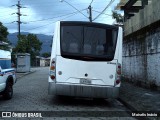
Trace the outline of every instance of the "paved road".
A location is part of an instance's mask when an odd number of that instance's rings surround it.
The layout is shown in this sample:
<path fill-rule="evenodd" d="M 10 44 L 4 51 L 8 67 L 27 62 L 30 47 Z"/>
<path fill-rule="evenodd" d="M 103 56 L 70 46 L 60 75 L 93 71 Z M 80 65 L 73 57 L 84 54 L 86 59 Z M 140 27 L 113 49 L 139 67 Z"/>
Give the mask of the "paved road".
<path fill-rule="evenodd" d="M 60 118 L 55 117 L 55 119 L 63 119 L 61 120 L 68 119 L 64 116 L 66 115 L 67 116 L 70 112 L 75 113 L 72 111 L 77 111 L 78 113 L 76 114 L 81 114 L 82 112 L 82 115 L 75 116 L 78 120 L 79 118 L 87 120 L 91 118 L 92 118 L 92 120 L 100 119 L 102 120 L 107 118 L 103 117 L 105 116 L 101 117 L 100 113 L 106 111 L 110 111 L 110 116 L 114 116 L 115 113 L 123 114 L 127 114 L 128 109 L 121 103 L 117 100 L 96 100 L 77 98 L 69 98 L 67 97 L 63 98 L 59 98 L 55 96 L 52 96 L 48 95 L 48 80 L 47 82 L 48 74 L 48 69 L 50 68 L 44 67 L 40 68 L 35 68 L 36 72 L 33 73 L 20 78 L 18 80 L 14 87 L 14 94 L 13 99 L 6 101 L 1 97 L 0 98 L 0 111 L 51 111 L 58 111 L 62 117 Z M 134 119 L 136 118 L 126 117 L 122 117 L 118 119 Z M 85 110 L 85 112 L 89 111 L 86 113 L 91 115 L 89 116 L 83 116 Z M 96 119 L 95 116 L 96 112 L 98 117 Z M 48 117 L 44 119 L 53 119 Z M 110 119 L 116 119 L 112 117 L 111 117 Z M 125 112 L 120 112 L 120 111 L 124 111 Z M 72 119 L 76 119 L 74 118 L 72 117 Z"/>

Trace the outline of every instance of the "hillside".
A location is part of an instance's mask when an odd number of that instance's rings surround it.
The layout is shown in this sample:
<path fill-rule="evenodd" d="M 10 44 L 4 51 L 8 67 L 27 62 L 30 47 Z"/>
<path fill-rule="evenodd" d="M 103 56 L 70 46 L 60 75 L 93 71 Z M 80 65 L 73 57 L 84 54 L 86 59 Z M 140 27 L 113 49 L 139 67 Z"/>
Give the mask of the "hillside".
<path fill-rule="evenodd" d="M 51 52 L 52 37 L 52 36 L 41 34 L 36 34 L 38 38 L 43 44 L 42 43 L 42 48 L 40 52 L 40 53 Z M 17 37 L 17 33 L 10 33 L 8 36 L 9 41 L 11 42 L 14 47 L 16 45 L 18 40 Z M 23 32 L 20 34 L 25 35 L 30 34 L 26 32 Z"/>

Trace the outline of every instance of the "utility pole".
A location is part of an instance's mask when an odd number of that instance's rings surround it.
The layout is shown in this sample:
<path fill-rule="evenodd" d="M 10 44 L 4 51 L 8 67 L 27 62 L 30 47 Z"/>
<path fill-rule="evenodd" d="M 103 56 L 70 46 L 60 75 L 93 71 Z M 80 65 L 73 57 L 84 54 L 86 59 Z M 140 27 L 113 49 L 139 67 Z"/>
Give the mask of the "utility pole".
<path fill-rule="evenodd" d="M 89 21 L 92 22 L 92 8 L 90 4 L 88 8 L 89 10 Z"/>
<path fill-rule="evenodd" d="M 21 14 L 20 11 L 21 5 L 20 7 L 20 2 L 19 0 L 17 5 L 16 5 L 18 9 L 17 16 L 18 14 L 18 22 L 17 20 L 18 26 L 18 40 L 19 38 L 21 33 L 20 30 L 20 25 L 21 23 L 20 18 Z"/>
<path fill-rule="evenodd" d="M 20 1 L 18 1 L 18 4 L 14 5 L 11 6 L 17 6 L 17 11 L 18 9 L 17 13 L 12 13 L 12 15 L 15 14 L 17 14 L 18 18 L 18 20 L 13 22 L 17 22 L 18 26 L 18 39 L 19 41 L 19 37 L 21 34 L 21 25 L 20 27 L 21 23 L 22 23 L 20 18 L 22 15 L 20 10 L 21 8 L 25 8 L 27 7 L 22 7 L 20 3 Z M 28 15 L 24 15 L 22 16 L 27 16 Z M 24 22 L 23 21 L 23 23 L 24 23 Z"/>

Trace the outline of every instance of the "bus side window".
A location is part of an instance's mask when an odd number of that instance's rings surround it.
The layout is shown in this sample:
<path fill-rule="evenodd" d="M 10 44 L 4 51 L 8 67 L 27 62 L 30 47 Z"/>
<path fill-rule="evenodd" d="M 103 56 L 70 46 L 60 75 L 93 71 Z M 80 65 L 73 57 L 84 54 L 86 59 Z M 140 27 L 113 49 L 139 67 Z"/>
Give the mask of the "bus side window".
<path fill-rule="evenodd" d="M 69 48 L 69 52 L 74 53 L 78 53 L 78 44 L 76 43 L 70 43 Z"/>

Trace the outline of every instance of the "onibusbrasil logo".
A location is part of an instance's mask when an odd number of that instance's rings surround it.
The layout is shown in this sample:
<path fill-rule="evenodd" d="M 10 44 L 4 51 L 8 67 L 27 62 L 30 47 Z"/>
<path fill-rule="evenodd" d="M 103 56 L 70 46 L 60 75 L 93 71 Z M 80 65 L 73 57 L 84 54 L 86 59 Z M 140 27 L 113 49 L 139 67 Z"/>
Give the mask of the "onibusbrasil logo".
<path fill-rule="evenodd" d="M 5 118 L 16 117 L 14 118 L 19 117 L 17 118 L 26 117 L 33 117 L 31 118 L 36 117 L 42 117 L 42 114 L 38 112 L 2 112 L 2 117 Z"/>

